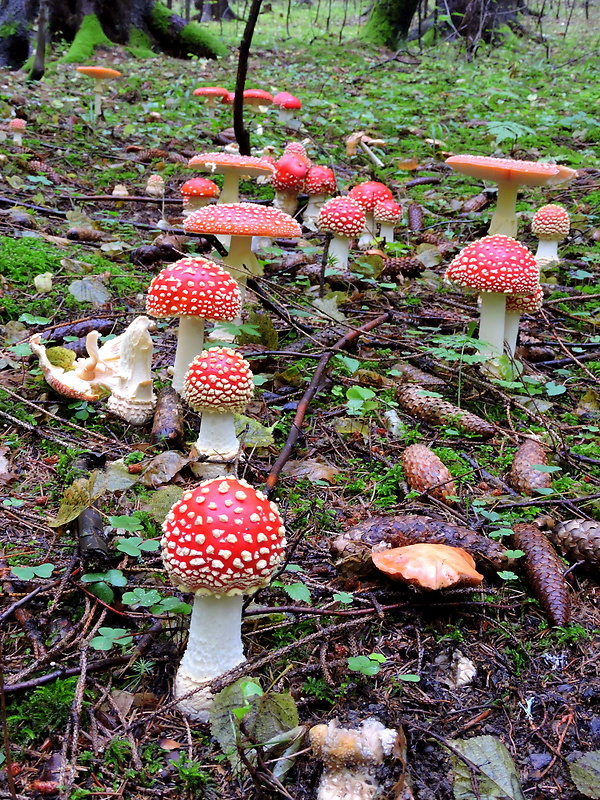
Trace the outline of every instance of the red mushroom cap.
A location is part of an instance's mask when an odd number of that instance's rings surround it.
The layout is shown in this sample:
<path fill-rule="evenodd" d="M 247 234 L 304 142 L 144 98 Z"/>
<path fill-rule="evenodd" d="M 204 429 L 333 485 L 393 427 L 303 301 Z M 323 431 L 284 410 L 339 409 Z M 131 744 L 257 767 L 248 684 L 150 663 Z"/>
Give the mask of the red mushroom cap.
<path fill-rule="evenodd" d="M 560 241 L 566 237 L 570 230 L 570 219 L 568 213 L 563 207 L 556 204 L 549 204 L 542 207 L 534 214 L 531 227 L 532 233 L 539 239 L 543 240 Z"/>
<path fill-rule="evenodd" d="M 243 92 L 244 104 L 248 104 L 254 106 L 262 106 L 271 105 L 273 102 L 273 96 L 264 90 L 256 89 L 248 89 Z"/>
<path fill-rule="evenodd" d="M 319 165 L 315 165 L 310 168 L 307 174 L 305 184 L 305 190 L 309 195 L 332 194 L 335 192 L 337 187 L 335 174 L 331 168 Z"/>
<path fill-rule="evenodd" d="M 298 110 L 302 108 L 302 103 L 298 98 L 287 92 L 283 91 L 276 94 L 273 98 L 273 104 L 279 107 L 286 109 Z"/>
<path fill-rule="evenodd" d="M 103 80 L 121 77 L 122 73 L 117 70 L 109 68 L 93 66 L 81 66 L 76 68 L 76 70 L 83 74 L 96 80 Z"/>
<path fill-rule="evenodd" d="M 467 245 L 453 260 L 446 271 L 446 278 L 459 285 L 471 287 L 480 291 L 513 294 L 526 294 L 536 291 L 539 283 L 539 269 L 532 253 L 523 245 L 511 237 L 500 235 L 491 235 Z"/>
<path fill-rule="evenodd" d="M 208 98 L 225 98 L 225 96 L 229 95 L 229 90 L 222 87 L 199 87 L 193 91 L 194 96 L 200 96 Z"/>
<path fill-rule="evenodd" d="M 284 149 L 284 154 L 293 154 L 302 156 L 307 158 L 307 152 L 305 147 L 299 142 L 289 142 Z"/>
<path fill-rule="evenodd" d="M 393 194 L 391 190 L 382 183 L 374 181 L 368 181 L 352 188 L 348 194 L 349 197 L 361 205 L 366 212 L 372 212 L 377 202 L 384 200 L 393 199 Z"/>
<path fill-rule="evenodd" d="M 348 197 L 334 197 L 326 202 L 322 207 L 317 220 L 318 227 L 322 230 L 350 238 L 360 234 L 365 224 L 365 213 L 362 207 L 355 201 Z"/>
<path fill-rule="evenodd" d="M 208 179 L 197 177 L 188 180 L 181 186 L 180 193 L 185 197 L 207 197 L 209 198 L 218 197 L 220 191 L 218 186 L 213 182 Z"/>
<path fill-rule="evenodd" d="M 467 175 L 495 182 L 514 182 L 521 185 L 537 186 L 560 184 L 575 177 L 576 171 L 565 166 L 541 162 L 524 161 L 512 159 L 504 159 L 492 157 L 475 155 L 457 155 L 446 159 L 446 163 L 457 171 Z"/>
<path fill-rule="evenodd" d="M 182 259 L 168 266 L 155 276 L 149 287 L 146 304 L 146 311 L 156 317 L 187 316 L 195 316 L 214 321 L 230 321 L 237 317 L 241 309 L 241 298 L 237 282 L 216 263 L 201 257 Z"/>
<path fill-rule="evenodd" d="M 527 313 L 535 313 L 541 309 L 543 304 L 543 291 L 541 286 L 538 286 L 537 290 L 531 294 L 521 295 L 507 295 L 506 300 L 506 312 L 516 312 L 520 314 Z"/>
<path fill-rule="evenodd" d="M 295 191 L 299 192 L 303 190 L 306 177 L 310 168 L 310 161 L 304 156 L 288 152 L 279 159 L 276 164 L 275 171 L 271 179 L 271 184 L 276 191 Z"/>
<path fill-rule="evenodd" d="M 236 236 L 262 236 L 280 238 L 293 238 L 301 236 L 301 227 L 291 216 L 280 210 L 270 207 L 247 203 L 209 205 L 192 213 L 184 222 L 184 230 L 195 233 L 226 234 Z"/>
<path fill-rule="evenodd" d="M 188 166 L 198 168 L 202 171 L 206 171 L 220 174 L 228 170 L 237 169 L 240 174 L 252 176 L 269 175 L 273 173 L 274 167 L 268 162 L 261 158 L 221 152 L 215 153 L 203 153 L 192 157 L 188 163 Z"/>
<path fill-rule="evenodd" d="M 20 132 L 24 132 L 26 129 L 26 123 L 24 119 L 18 118 L 14 118 L 10 120 L 9 125 L 10 130 Z"/>
<path fill-rule="evenodd" d="M 204 351 L 193 360 L 185 376 L 184 383 L 184 396 L 189 405 L 196 411 L 216 411 L 242 413 L 254 394 L 253 376 L 249 364 L 238 351 L 230 348 L 211 347 Z"/>
<path fill-rule="evenodd" d="M 286 544 L 283 523 L 276 505 L 245 481 L 229 477 L 219 477 L 202 483 L 192 490 L 184 492 L 183 497 L 173 505 L 163 524 L 162 551 L 165 568 L 174 582 L 186 590 L 202 594 L 222 594 L 233 595 L 253 592 L 268 584 L 272 573 L 282 561 Z"/>
<path fill-rule="evenodd" d="M 227 94 L 222 97 L 222 103 L 232 105 L 234 102 L 235 97 L 235 93 L 233 92 L 228 92 Z"/>
<path fill-rule="evenodd" d="M 393 224 L 397 223 L 402 217 L 402 208 L 395 200 L 391 199 L 377 202 L 374 208 L 374 220 L 377 222 L 381 222 Z"/>

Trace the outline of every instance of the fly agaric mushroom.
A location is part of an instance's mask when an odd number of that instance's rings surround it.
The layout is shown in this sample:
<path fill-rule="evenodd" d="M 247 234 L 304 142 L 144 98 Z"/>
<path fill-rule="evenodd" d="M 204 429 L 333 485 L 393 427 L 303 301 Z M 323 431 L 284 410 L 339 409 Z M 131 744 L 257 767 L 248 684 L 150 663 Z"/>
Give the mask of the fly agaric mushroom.
<path fill-rule="evenodd" d="M 498 187 L 497 207 L 490 223 L 488 235 L 498 234 L 513 237 L 517 237 L 518 227 L 516 212 L 517 193 L 519 186 L 553 186 L 570 180 L 576 175 L 576 171 L 565 166 L 541 162 L 524 161 L 472 155 L 457 155 L 446 159 L 446 163 L 457 171 L 470 176 L 497 183 Z"/>
<path fill-rule="evenodd" d="M 274 172 L 274 167 L 266 160 L 259 158 L 230 153 L 202 153 L 191 158 L 187 166 L 198 168 L 202 171 L 225 175 L 219 202 L 223 204 L 237 203 L 239 198 L 239 181 L 242 176 L 256 177 L 270 175 Z"/>
<path fill-rule="evenodd" d="M 164 197 L 165 189 L 165 183 L 163 178 L 157 174 L 153 174 L 148 177 L 146 188 L 146 192 L 149 196 L 160 198 Z"/>
<path fill-rule="evenodd" d="M 338 269 L 343 269 L 347 267 L 348 263 L 350 240 L 358 236 L 365 226 L 365 213 L 362 207 L 349 197 L 334 197 L 326 202 L 322 207 L 317 220 L 317 224 L 320 230 L 332 233 L 333 237 L 329 247 L 329 258 L 333 259 Z"/>
<path fill-rule="evenodd" d="M 154 324 L 147 316 L 139 316 L 128 327 L 123 336 L 120 347 L 120 356 L 112 385 L 111 394 L 107 402 L 107 408 L 115 415 L 134 425 L 142 425 L 151 418 L 156 402 L 156 397 L 153 391 L 152 366 L 153 345 L 149 330 Z"/>
<path fill-rule="evenodd" d="M 540 270 L 545 269 L 552 264 L 558 262 L 558 242 L 564 239 L 570 231 L 570 219 L 567 211 L 561 206 L 554 204 L 549 204 L 542 207 L 534 214 L 531 227 L 532 232 L 538 240 L 538 246 L 535 256 L 536 261 Z"/>
<path fill-rule="evenodd" d="M 285 145 L 284 151 L 285 154 L 293 154 L 308 158 L 307 151 L 303 143 L 297 142 L 290 142 Z"/>
<path fill-rule="evenodd" d="M 310 230 L 316 231 L 317 227 L 316 223 L 321 209 L 328 197 L 335 193 L 337 187 L 335 174 L 331 168 L 319 165 L 312 165 L 308 171 L 305 182 L 305 190 L 308 195 L 308 203 L 303 214 L 303 224 Z"/>
<path fill-rule="evenodd" d="M 304 189 L 306 177 L 312 164 L 307 157 L 298 154 L 287 152 L 276 162 L 275 170 L 271 178 L 271 184 L 276 192 L 273 206 L 292 216 L 296 211 L 298 194 Z"/>
<path fill-rule="evenodd" d="M 393 199 L 378 201 L 373 209 L 373 216 L 374 222 L 380 224 L 380 229 L 379 236 L 389 244 L 394 242 L 394 228 L 400 221 L 402 217 L 402 207 Z"/>
<path fill-rule="evenodd" d="M 374 718 L 364 720 L 359 729 L 340 728 L 338 719 L 312 727 L 309 732 L 309 740 L 314 756 L 323 761 L 324 769 L 317 793 L 317 800 L 372 800 L 378 795 L 379 785 L 374 774 L 376 769 L 386 757 L 391 755 L 398 735 L 396 730 L 385 728 L 383 724 Z"/>
<path fill-rule="evenodd" d="M 201 257 L 182 259 L 163 269 L 152 281 L 148 290 L 146 305 L 147 312 L 158 318 L 179 316 L 178 340 L 173 373 L 173 388 L 180 394 L 183 390 L 185 374 L 193 360 L 203 349 L 204 321 L 231 321 L 237 317 L 241 309 L 240 292 L 234 279 L 216 263 Z"/>
<path fill-rule="evenodd" d="M 428 590 L 436 590 L 446 588 L 455 588 L 480 585 L 484 577 L 476 571 L 474 560 L 470 554 L 462 548 L 439 544 L 422 543 L 373 552 L 372 559 L 375 566 L 391 578 Z"/>
<path fill-rule="evenodd" d="M 524 295 L 508 295 L 506 298 L 505 321 L 505 331 L 504 335 L 506 347 L 509 355 L 514 356 L 516 348 L 519 327 L 521 315 L 525 313 L 532 314 L 537 312 L 542 308 L 543 302 L 543 289 L 538 285 L 536 291 L 530 294 Z"/>
<path fill-rule="evenodd" d="M 468 245 L 453 259 L 446 272 L 447 279 L 461 286 L 473 288 L 481 292 L 479 338 L 490 346 L 483 351 L 492 358 L 503 354 L 504 336 L 506 295 L 528 294 L 536 291 L 539 283 L 539 273 L 534 257 L 526 247 L 508 236 L 495 235 L 485 237 Z"/>
<path fill-rule="evenodd" d="M 195 445 L 197 452 L 205 461 L 231 462 L 235 460 L 239 452 L 240 445 L 235 433 L 234 413 L 242 413 L 254 394 L 253 376 L 248 363 L 237 351 L 229 348 L 211 347 L 203 352 L 193 360 L 185 376 L 183 396 L 193 410 L 202 413 L 199 435 Z"/>
<path fill-rule="evenodd" d="M 184 212 L 184 217 L 208 204 L 210 200 L 219 196 L 220 189 L 214 182 L 204 178 L 197 177 L 187 180 L 181 187 L 180 192 L 183 196 Z"/>
<path fill-rule="evenodd" d="M 95 83 L 94 88 L 94 117 L 100 116 L 102 112 L 102 93 L 105 80 L 112 80 L 121 77 L 122 73 L 120 71 L 109 68 L 89 66 L 82 66 L 75 69 L 85 75 L 94 79 Z"/>
<path fill-rule="evenodd" d="M 215 113 L 215 109 L 219 102 L 223 102 L 224 98 L 229 95 L 229 91 L 222 87 L 200 87 L 194 90 L 193 95 L 196 96 L 205 98 L 205 105 L 208 110 L 209 117 L 214 119 Z"/>
<path fill-rule="evenodd" d="M 243 301 L 244 288 L 248 275 L 262 275 L 260 264 L 251 249 L 252 236 L 260 236 L 282 238 L 293 238 L 301 236 L 301 229 L 298 223 L 289 215 L 277 209 L 248 203 L 209 205 L 191 214 L 184 222 L 184 229 L 188 232 L 218 235 L 231 235 L 231 243 L 228 255 L 222 261 L 227 265 L 240 286 Z"/>
<path fill-rule="evenodd" d="M 374 209 L 376 204 L 384 200 L 393 200 L 393 195 L 391 190 L 382 183 L 375 181 L 369 181 L 353 187 L 348 194 L 348 197 L 357 202 L 364 209 L 366 217 L 363 234 L 360 238 L 358 244 L 359 248 L 365 248 L 371 245 L 374 239 L 375 224 L 374 221 Z"/>
<path fill-rule="evenodd" d="M 25 132 L 26 128 L 26 123 L 24 119 L 18 118 L 12 118 L 9 123 L 9 128 L 13 135 L 13 143 L 17 146 L 22 146 L 22 137 Z"/>
<path fill-rule="evenodd" d="M 272 573 L 282 561 L 286 544 L 283 523 L 276 506 L 246 482 L 229 477 L 219 477 L 202 483 L 193 490 L 184 492 L 182 499 L 176 502 L 163 523 L 162 552 L 165 567 L 171 579 L 181 590 L 195 592 L 188 644 L 175 679 L 174 694 L 181 712 L 193 720 L 207 721 L 212 697 L 207 687 L 197 692 L 198 687 L 245 661 L 241 637 L 242 595 L 252 593 L 269 583 Z"/>
<path fill-rule="evenodd" d="M 297 97 L 287 92 L 283 91 L 276 94 L 273 98 L 273 105 L 278 108 L 278 118 L 279 122 L 290 127 L 295 127 L 300 125 L 294 119 L 294 112 L 299 110 L 303 107 L 301 102 Z"/>
<path fill-rule="evenodd" d="M 257 89 L 248 89 L 243 92 L 243 99 L 244 105 L 250 106 L 253 110 L 265 113 L 269 106 L 273 104 L 273 97 L 268 91 Z"/>

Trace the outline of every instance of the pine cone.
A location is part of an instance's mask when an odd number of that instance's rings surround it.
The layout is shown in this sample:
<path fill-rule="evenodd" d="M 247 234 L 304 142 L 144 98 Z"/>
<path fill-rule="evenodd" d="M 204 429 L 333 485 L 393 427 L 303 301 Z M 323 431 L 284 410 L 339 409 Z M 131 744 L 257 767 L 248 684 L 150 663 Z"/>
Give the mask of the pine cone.
<path fill-rule="evenodd" d="M 50 167 L 42 161 L 35 159 L 28 161 L 27 168 L 31 171 L 37 173 L 39 172 L 46 173 L 47 177 L 55 184 L 61 184 L 61 177 Z"/>
<path fill-rule="evenodd" d="M 396 398 L 401 407 L 417 418 L 429 423 L 437 425 L 446 425 L 450 424 L 463 431 L 476 434 L 486 438 L 492 437 L 495 433 L 495 427 L 478 416 L 463 410 L 440 398 L 430 397 L 422 394 L 423 388 L 417 385 L 403 384 L 396 388 Z"/>
<path fill-rule="evenodd" d="M 570 602 L 567 583 L 564 574 L 564 566 L 548 539 L 535 525 L 528 523 L 524 523 L 513 526 L 513 538 L 515 547 L 524 551 L 525 555 L 525 568 L 527 577 L 535 595 L 545 611 L 552 625 L 559 626 L 564 626 L 569 623 L 570 615 Z"/>
<path fill-rule="evenodd" d="M 174 152 L 168 152 L 168 160 L 173 163 L 181 163 L 187 165 L 188 161 L 184 156 L 178 153 Z"/>
<path fill-rule="evenodd" d="M 573 519 L 559 524 L 550 532 L 550 537 L 561 552 L 565 556 L 571 561 L 585 561 L 597 569 L 600 565 L 600 523 L 594 520 Z"/>
<path fill-rule="evenodd" d="M 381 276 L 396 278 L 399 275 L 406 278 L 413 278 L 417 277 L 424 271 L 425 267 L 423 263 L 418 258 L 410 257 L 400 257 L 396 258 L 388 258 L 384 260 Z"/>
<path fill-rule="evenodd" d="M 425 493 L 443 502 L 451 504 L 455 501 L 448 499 L 457 494 L 456 486 L 448 469 L 437 455 L 424 445 L 417 444 L 407 447 L 402 454 L 401 460 L 408 484 L 412 489 L 421 493 Z"/>
<path fill-rule="evenodd" d="M 424 217 L 423 208 L 417 203 L 411 203 L 408 207 L 407 216 L 408 214 L 408 229 L 414 232 L 422 230 Z"/>
<path fill-rule="evenodd" d="M 552 480 L 549 473 L 539 471 L 531 468 L 535 465 L 548 466 L 546 451 L 540 443 L 534 440 L 526 439 L 519 447 L 513 459 L 513 463 L 509 476 L 509 483 L 515 490 L 528 496 L 534 495 L 537 490 L 551 488 Z"/>
<path fill-rule="evenodd" d="M 448 385 L 443 379 L 425 372 L 410 364 L 400 363 L 394 365 L 393 369 L 398 373 L 397 380 L 402 383 L 409 383 L 418 384 L 422 387 L 440 387 Z"/>
<path fill-rule="evenodd" d="M 155 160 L 163 160 L 168 159 L 169 155 L 167 151 L 157 148 L 148 148 L 135 151 L 136 159 L 141 162 L 149 162 Z"/>
<path fill-rule="evenodd" d="M 366 519 L 353 526 L 341 536 L 332 542 L 331 548 L 333 553 L 344 558 L 360 555 L 364 549 L 370 561 L 371 548 L 384 542 L 394 548 L 419 543 L 443 544 L 463 548 L 474 557 L 479 568 L 500 570 L 507 568 L 506 548 L 478 532 L 440 520 L 421 515 L 407 515 L 403 516 L 379 516 Z"/>

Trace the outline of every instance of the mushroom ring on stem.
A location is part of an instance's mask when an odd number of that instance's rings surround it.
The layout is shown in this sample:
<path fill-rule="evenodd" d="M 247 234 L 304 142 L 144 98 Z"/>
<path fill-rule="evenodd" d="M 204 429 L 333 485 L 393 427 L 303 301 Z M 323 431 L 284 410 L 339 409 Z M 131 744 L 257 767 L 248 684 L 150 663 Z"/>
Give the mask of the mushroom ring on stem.
<path fill-rule="evenodd" d="M 188 644 L 175 679 L 174 694 L 181 712 L 193 720 L 207 721 L 212 697 L 208 688 L 200 689 L 202 685 L 245 661 L 241 637 L 242 594 L 250 594 L 269 583 L 272 574 L 282 561 L 286 544 L 283 523 L 276 505 L 246 482 L 229 477 L 220 477 L 202 483 L 191 491 L 186 491 L 170 510 L 163 525 L 162 552 L 165 567 L 172 581 L 182 590 L 195 593 Z"/>
<path fill-rule="evenodd" d="M 242 413 L 254 394 L 253 374 L 247 361 L 235 350 L 228 348 L 213 347 L 205 350 L 193 360 L 185 376 L 184 387 L 184 397 L 193 410 L 202 413 L 199 436 L 195 446 L 199 454 L 208 460 L 223 462 L 232 461 L 237 457 L 239 450 L 239 442 L 235 434 L 234 413 Z"/>
<path fill-rule="evenodd" d="M 180 316 L 179 329 L 173 376 L 173 388 L 181 394 L 185 374 L 194 358 L 203 351 L 204 321 L 230 321 L 236 319 L 241 309 L 241 296 L 235 280 L 217 264 L 205 258 L 195 257 L 182 259 L 163 269 L 152 281 L 148 290 L 146 308 L 148 313 L 159 318 Z"/>
<path fill-rule="evenodd" d="M 516 237 L 518 230 L 516 211 L 517 189 L 522 185 L 537 187 L 552 186 L 566 182 L 575 177 L 576 171 L 565 166 L 541 162 L 524 161 L 474 155 L 457 155 L 446 159 L 446 163 L 457 171 L 470 176 L 497 183 L 498 187 L 497 207 L 491 221 L 488 233 L 492 235 L 497 234 Z"/>
<path fill-rule="evenodd" d="M 481 291 L 481 301 L 479 339 L 490 346 L 483 352 L 492 358 L 502 355 L 504 348 L 506 295 L 528 294 L 536 291 L 539 284 L 539 273 L 534 257 L 526 247 L 508 236 L 496 235 L 485 237 L 470 244 L 461 250 L 448 267 L 446 274 L 446 279 L 464 287 L 469 287 Z"/>

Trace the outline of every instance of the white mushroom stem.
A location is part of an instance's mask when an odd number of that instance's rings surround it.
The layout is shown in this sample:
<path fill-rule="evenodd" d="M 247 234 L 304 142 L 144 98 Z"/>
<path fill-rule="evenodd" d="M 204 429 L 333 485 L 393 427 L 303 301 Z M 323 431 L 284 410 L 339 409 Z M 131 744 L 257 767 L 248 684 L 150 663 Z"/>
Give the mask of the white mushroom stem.
<path fill-rule="evenodd" d="M 328 254 L 328 259 L 334 261 L 334 265 L 339 269 L 347 268 L 348 262 L 350 240 L 346 237 L 334 234 L 330 242 Z"/>
<path fill-rule="evenodd" d="M 241 636 L 242 595 L 197 595 L 195 595 L 190 623 L 188 644 L 175 679 L 174 694 L 179 710 L 190 719 L 207 723 L 212 696 L 208 689 L 197 691 L 188 698 L 182 699 L 184 695 L 198 688 L 202 683 L 209 681 L 240 664 L 245 660 Z"/>
<path fill-rule="evenodd" d="M 380 224 L 380 238 L 385 239 L 388 244 L 394 242 L 394 223 L 382 222 Z"/>
<path fill-rule="evenodd" d="M 359 146 L 372 162 L 376 167 L 382 168 L 385 166 L 384 163 L 371 149 L 363 140 L 359 140 Z"/>
<path fill-rule="evenodd" d="M 509 356 L 513 357 L 516 349 L 521 313 L 516 311 L 506 311 L 505 318 L 505 325 L 504 338 L 507 351 Z"/>
<path fill-rule="evenodd" d="M 234 415 L 230 412 L 222 412 L 203 410 L 198 438 L 195 444 L 196 449 L 200 455 L 211 461 L 217 461 L 226 462 L 235 460 L 239 452 L 240 445 L 235 432 Z"/>
<path fill-rule="evenodd" d="M 13 136 L 12 140 L 15 146 L 20 146 L 22 145 L 22 140 L 23 136 L 22 131 L 15 130 L 14 132 L 13 130 Z"/>
<path fill-rule="evenodd" d="M 558 253 L 558 240 L 544 239 L 539 239 L 537 250 L 535 256 L 536 261 L 544 259 L 546 264 L 550 262 L 555 262 L 559 260 Z"/>
<path fill-rule="evenodd" d="M 182 316 L 179 321 L 178 338 L 173 374 L 172 385 L 174 390 L 182 394 L 185 374 L 194 358 L 203 351 L 204 339 L 204 318 L 189 316 Z"/>
<path fill-rule="evenodd" d="M 505 329 L 505 317 L 506 295 L 502 293 L 492 292 L 481 292 L 481 301 L 479 335 L 479 340 L 489 345 L 480 352 L 493 358 L 502 355 L 504 347 Z"/>
<path fill-rule="evenodd" d="M 99 117 L 102 112 L 102 100 L 103 84 L 103 80 L 96 80 L 94 87 L 94 117 Z"/>
<path fill-rule="evenodd" d="M 309 195 L 308 202 L 303 214 L 303 224 L 310 230 L 317 231 L 319 227 L 315 224 L 323 205 L 327 200 L 329 196 L 322 194 L 318 194 L 316 195 Z"/>
<path fill-rule="evenodd" d="M 358 247 L 362 249 L 366 249 L 373 243 L 375 236 L 375 224 L 373 212 L 365 211 L 365 225 L 358 242 Z"/>
<path fill-rule="evenodd" d="M 189 196 L 184 206 L 183 211 L 183 216 L 188 217 L 192 213 L 209 204 L 210 198 L 206 197 L 193 196 Z"/>
<path fill-rule="evenodd" d="M 505 235 L 516 239 L 518 231 L 518 223 L 516 213 L 516 207 L 517 195 L 519 184 L 515 182 L 498 182 L 497 208 L 491 219 L 488 235 Z"/>
<path fill-rule="evenodd" d="M 252 240 L 252 236 L 231 236 L 231 241 L 228 255 L 223 259 L 223 263 L 230 267 L 228 271 L 238 283 L 242 297 L 242 305 L 244 301 L 247 276 L 252 275 L 257 276 L 262 274 L 262 270 L 258 260 L 251 248 Z"/>
<path fill-rule="evenodd" d="M 277 190 L 273 203 L 274 207 L 292 216 L 296 213 L 297 205 L 298 191 L 292 190 L 285 191 L 283 190 Z"/>
<path fill-rule="evenodd" d="M 286 124 L 290 122 L 294 119 L 294 109 L 290 109 L 279 106 L 278 109 L 278 121 L 283 124 Z"/>
<path fill-rule="evenodd" d="M 218 204 L 224 204 L 239 203 L 239 172 L 235 169 L 225 169 L 223 172 L 224 180 L 222 189 L 218 200 Z"/>

